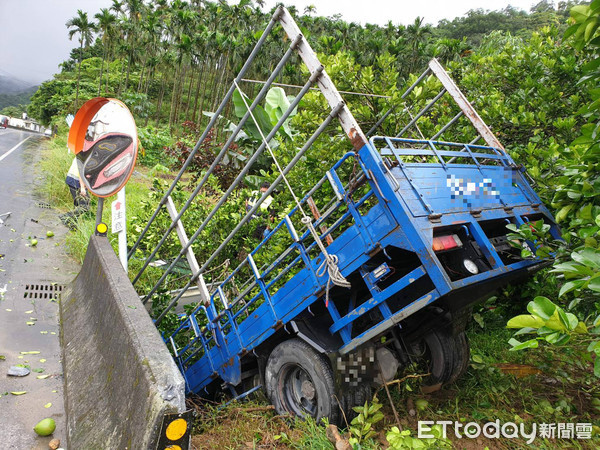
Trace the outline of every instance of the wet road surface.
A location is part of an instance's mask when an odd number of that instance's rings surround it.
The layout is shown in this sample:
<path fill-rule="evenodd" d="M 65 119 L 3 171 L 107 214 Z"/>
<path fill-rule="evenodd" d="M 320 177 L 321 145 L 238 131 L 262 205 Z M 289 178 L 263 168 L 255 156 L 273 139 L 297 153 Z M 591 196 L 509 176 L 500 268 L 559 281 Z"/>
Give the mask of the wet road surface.
<path fill-rule="evenodd" d="M 56 213 L 40 200 L 35 191 L 43 176 L 34 167 L 40 156 L 40 149 L 49 142 L 42 134 L 10 129 L 0 129 L 0 218 L 3 222 L 0 226 L 0 270 L 0 296 L 0 441 L 2 449 L 47 449 L 51 438 L 60 438 L 62 447 L 66 448 L 65 416 L 63 401 L 63 382 L 59 336 L 58 303 L 61 287 L 74 278 L 79 267 L 65 254 L 64 240 L 67 230 L 60 222 Z M 56 421 L 57 428 L 52 437 L 39 438 L 33 430 L 34 424 L 48 416 Z M 32 372 L 24 377 L 10 377 L 6 375 L 10 366 L 19 364 L 28 366 Z M 46 236 L 47 230 L 56 234 L 52 237 Z M 16 396 L 10 392 L 26 392 Z M 37 245 L 32 245 L 33 238 L 38 240 Z"/>

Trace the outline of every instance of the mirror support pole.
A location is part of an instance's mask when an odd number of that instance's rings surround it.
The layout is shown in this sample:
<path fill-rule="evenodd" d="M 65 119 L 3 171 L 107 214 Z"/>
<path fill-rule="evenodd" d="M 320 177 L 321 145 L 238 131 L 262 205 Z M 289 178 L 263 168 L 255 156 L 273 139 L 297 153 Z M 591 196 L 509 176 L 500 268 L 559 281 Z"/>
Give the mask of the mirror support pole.
<path fill-rule="evenodd" d="M 98 201 L 96 215 L 96 234 L 98 234 L 97 230 L 98 226 L 102 221 L 102 217 L 104 201 L 104 198 L 100 197 L 98 197 Z"/>

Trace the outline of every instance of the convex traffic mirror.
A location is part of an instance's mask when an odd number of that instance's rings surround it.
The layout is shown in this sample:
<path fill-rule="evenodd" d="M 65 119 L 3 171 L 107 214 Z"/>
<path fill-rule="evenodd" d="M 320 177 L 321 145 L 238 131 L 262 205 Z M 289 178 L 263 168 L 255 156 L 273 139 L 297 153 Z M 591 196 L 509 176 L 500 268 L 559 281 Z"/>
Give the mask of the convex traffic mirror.
<path fill-rule="evenodd" d="M 80 176 L 88 190 L 95 196 L 105 198 L 117 193 L 127 182 L 133 172 L 138 152 L 138 140 L 135 122 L 128 108 L 120 100 L 99 97 L 90 100 L 83 105 L 77 113 L 70 130 L 68 140 L 68 147 L 76 156 Z"/>

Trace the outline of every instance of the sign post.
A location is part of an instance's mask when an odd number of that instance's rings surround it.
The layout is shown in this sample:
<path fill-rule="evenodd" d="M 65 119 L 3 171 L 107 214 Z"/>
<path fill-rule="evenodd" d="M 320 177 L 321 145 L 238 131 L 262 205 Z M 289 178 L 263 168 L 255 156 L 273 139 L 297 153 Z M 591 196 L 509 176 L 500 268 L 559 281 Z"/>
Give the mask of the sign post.
<path fill-rule="evenodd" d="M 125 186 L 117 193 L 117 200 L 113 201 L 111 205 L 112 217 L 112 223 L 111 232 L 118 235 L 118 242 L 119 258 L 126 273 L 128 271 L 127 250 L 126 219 L 126 205 Z"/>

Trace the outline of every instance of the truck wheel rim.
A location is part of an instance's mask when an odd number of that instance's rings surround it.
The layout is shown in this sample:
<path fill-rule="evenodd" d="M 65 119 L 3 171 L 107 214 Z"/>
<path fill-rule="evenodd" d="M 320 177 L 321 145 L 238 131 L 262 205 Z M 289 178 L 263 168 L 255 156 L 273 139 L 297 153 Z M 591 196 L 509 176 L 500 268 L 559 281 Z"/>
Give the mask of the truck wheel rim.
<path fill-rule="evenodd" d="M 308 416 L 316 417 L 318 402 L 318 398 L 313 380 L 307 372 L 300 366 L 294 365 L 283 369 L 281 377 L 282 383 L 282 394 L 288 410 L 299 416 Z"/>

